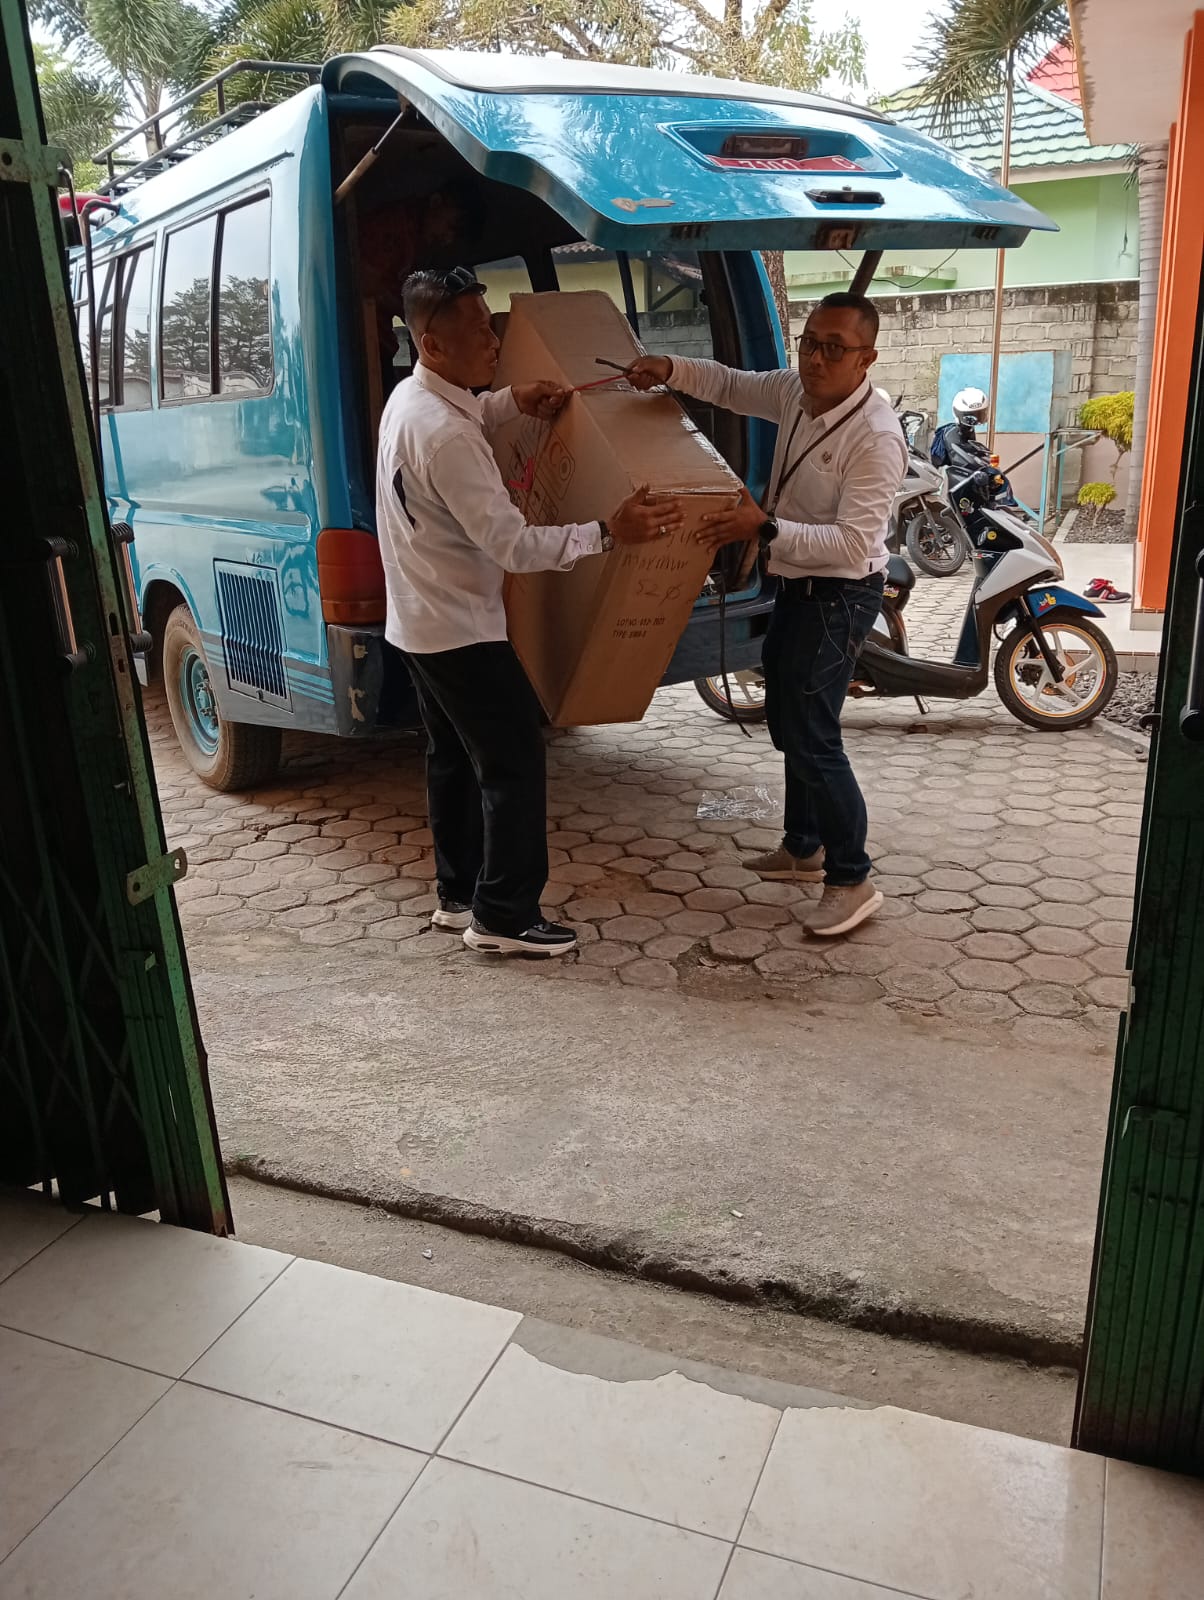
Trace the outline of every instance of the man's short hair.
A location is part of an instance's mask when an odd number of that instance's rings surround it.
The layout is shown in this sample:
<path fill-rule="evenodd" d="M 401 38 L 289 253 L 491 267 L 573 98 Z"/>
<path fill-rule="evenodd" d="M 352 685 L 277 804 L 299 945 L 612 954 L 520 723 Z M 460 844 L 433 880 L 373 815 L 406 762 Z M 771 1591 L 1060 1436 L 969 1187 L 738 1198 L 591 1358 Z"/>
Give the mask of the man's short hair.
<path fill-rule="evenodd" d="M 403 286 L 403 319 L 411 337 L 416 340 L 426 332 L 433 318 L 442 308 L 467 295 L 484 296 L 486 289 L 468 268 L 456 267 L 449 269 L 424 269 L 413 272 L 406 279 Z"/>
<path fill-rule="evenodd" d="M 872 345 L 876 343 L 879 327 L 879 313 L 873 302 L 866 296 L 845 291 L 830 293 L 819 302 L 819 309 L 834 310 L 850 310 L 859 314 L 868 336 L 867 342 Z"/>

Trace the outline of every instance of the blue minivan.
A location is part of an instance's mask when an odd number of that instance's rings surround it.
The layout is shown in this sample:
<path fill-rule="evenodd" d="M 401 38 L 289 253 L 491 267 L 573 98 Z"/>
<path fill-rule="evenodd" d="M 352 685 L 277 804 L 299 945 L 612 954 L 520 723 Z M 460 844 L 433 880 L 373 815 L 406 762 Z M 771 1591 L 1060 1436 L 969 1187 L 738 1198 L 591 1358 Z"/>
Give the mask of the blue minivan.
<path fill-rule="evenodd" d="M 752 370 L 779 366 L 787 357 L 760 251 L 825 249 L 862 252 L 863 284 L 884 248 L 1014 246 L 1048 221 L 967 163 L 882 114 L 773 87 L 560 60 L 380 47 L 314 67 L 257 62 L 230 69 L 159 119 L 150 158 L 129 157 L 129 138 L 103 155 L 110 172 L 100 202 L 88 201 L 72 277 L 112 520 L 130 544 L 132 584 L 181 745 L 199 776 L 220 790 L 256 787 L 274 773 L 285 728 L 356 737 L 413 724 L 417 717 L 405 667 L 383 641 L 384 585 L 373 529 L 375 427 L 389 390 L 413 359 L 398 318 L 400 282 L 414 266 L 473 265 L 503 319 L 511 291 L 607 288 L 650 350 L 705 355 Z M 720 670 L 720 613 L 726 670 L 756 666 L 772 600 L 772 581 L 756 571 L 736 593 L 708 581 L 664 681 L 685 682 Z M 763 486 L 773 451 L 772 427 L 692 405 L 696 419 L 756 494 Z M 298 92 L 273 104 L 267 88 L 282 72 L 297 73 Z"/>

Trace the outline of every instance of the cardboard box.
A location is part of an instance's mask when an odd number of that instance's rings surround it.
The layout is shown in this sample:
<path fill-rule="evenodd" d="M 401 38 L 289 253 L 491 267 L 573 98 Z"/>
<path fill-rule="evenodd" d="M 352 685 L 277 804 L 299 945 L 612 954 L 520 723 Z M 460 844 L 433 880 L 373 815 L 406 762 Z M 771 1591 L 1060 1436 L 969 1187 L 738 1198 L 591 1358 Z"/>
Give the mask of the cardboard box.
<path fill-rule="evenodd" d="M 703 515 L 736 502 L 740 482 L 671 395 L 638 393 L 623 381 L 574 395 L 554 424 L 521 417 L 499 429 L 490 442 L 512 497 L 531 524 L 549 525 L 609 518 L 621 502 L 643 483 L 658 495 L 681 497 L 687 513 L 684 528 L 664 539 L 580 560 L 572 571 L 511 575 L 505 590 L 511 640 L 552 724 L 568 726 L 639 720 L 651 701 L 705 583 L 712 558 L 693 537 Z M 598 357 L 626 366 L 643 352 L 621 312 L 603 291 L 514 295 L 494 387 L 546 378 L 574 388 L 608 375 Z"/>

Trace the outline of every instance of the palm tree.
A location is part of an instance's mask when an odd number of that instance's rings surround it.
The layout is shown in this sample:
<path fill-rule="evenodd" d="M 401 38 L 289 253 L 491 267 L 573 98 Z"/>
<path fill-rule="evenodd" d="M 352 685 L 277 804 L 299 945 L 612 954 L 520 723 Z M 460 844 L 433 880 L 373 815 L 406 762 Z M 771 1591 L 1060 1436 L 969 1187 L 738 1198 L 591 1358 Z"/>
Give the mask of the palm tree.
<path fill-rule="evenodd" d="M 116 87 L 105 78 L 79 68 L 55 51 L 35 42 L 34 59 L 49 144 L 66 149 L 71 160 L 77 187 L 88 188 L 100 179 L 101 171 L 90 164 L 88 157 L 113 139 L 122 109 L 122 97 Z"/>
<path fill-rule="evenodd" d="M 1135 153 L 1139 214 L 1139 301 L 1133 432 L 1128 479 L 1128 492 L 1125 522 L 1127 534 L 1135 534 L 1141 501 L 1146 433 L 1149 407 L 1168 156 L 1167 143 L 1140 145 Z"/>
<path fill-rule="evenodd" d="M 946 12 L 934 20 L 931 42 L 918 52 L 915 61 L 924 74 L 916 95 L 931 108 L 932 130 L 939 137 L 948 137 L 963 118 L 976 116 L 988 130 L 998 123 L 1000 100 L 1002 104 L 1001 182 L 1005 188 L 1009 183 L 1015 86 L 1018 74 L 1034 66 L 1053 46 L 1069 38 L 1069 17 L 1062 0 L 949 0 Z M 990 382 L 989 449 L 994 443 L 1002 321 L 1005 253 L 1000 249 L 997 260 Z"/>
<path fill-rule="evenodd" d="M 187 0 L 30 0 L 29 13 L 66 46 L 70 46 L 84 69 L 104 84 L 115 87 L 138 123 L 156 115 L 163 107 L 170 89 L 190 79 L 197 60 L 211 47 L 211 17 Z M 155 148 L 162 141 L 152 133 L 150 144 Z"/>

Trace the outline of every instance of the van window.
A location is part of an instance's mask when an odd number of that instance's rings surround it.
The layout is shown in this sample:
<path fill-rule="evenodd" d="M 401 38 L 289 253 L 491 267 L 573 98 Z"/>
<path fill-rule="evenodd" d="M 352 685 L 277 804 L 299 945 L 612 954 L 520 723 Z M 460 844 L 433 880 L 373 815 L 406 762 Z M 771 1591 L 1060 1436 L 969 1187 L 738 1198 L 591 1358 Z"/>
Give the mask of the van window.
<path fill-rule="evenodd" d="M 150 331 L 153 249 L 147 246 L 124 258 L 121 264 L 121 290 L 122 318 L 119 404 L 124 409 L 148 409 L 151 404 L 150 375 Z"/>
<path fill-rule="evenodd" d="M 97 323 L 98 373 L 99 404 L 107 408 L 112 402 L 112 345 L 114 301 L 114 288 L 116 276 L 116 264 L 110 261 L 98 268 L 96 275 L 98 290 L 99 314 Z"/>
<path fill-rule="evenodd" d="M 211 310 L 213 261 L 217 219 L 213 215 L 168 235 L 163 278 L 160 330 L 160 382 L 162 399 L 172 401 L 209 397 L 212 390 L 211 357 Z"/>
<path fill-rule="evenodd" d="M 222 220 L 218 298 L 218 335 L 219 391 L 226 394 L 260 394 L 269 392 L 273 385 L 269 252 L 270 224 L 267 196 L 226 213 Z"/>
<path fill-rule="evenodd" d="M 81 270 L 78 277 L 75 305 L 77 336 L 85 382 L 89 395 L 91 394 L 90 342 L 90 307 L 88 295 L 86 274 Z"/>
<path fill-rule="evenodd" d="M 704 300 L 701 264 L 695 251 L 682 251 L 671 254 L 633 253 L 629 260 L 640 338 L 648 350 L 660 354 L 714 358 L 714 344 L 710 317 Z M 620 310 L 627 311 L 618 257 L 611 253 L 585 243 L 559 248 L 552 253 L 561 290 L 584 288 L 605 290 Z"/>

